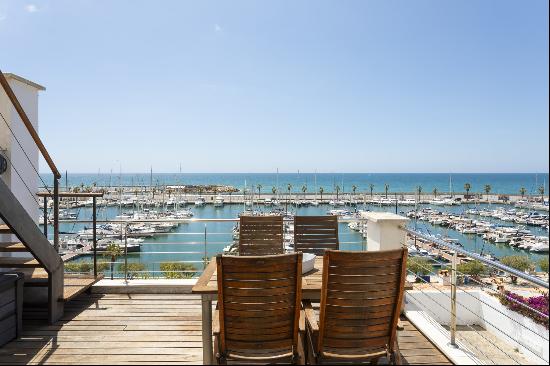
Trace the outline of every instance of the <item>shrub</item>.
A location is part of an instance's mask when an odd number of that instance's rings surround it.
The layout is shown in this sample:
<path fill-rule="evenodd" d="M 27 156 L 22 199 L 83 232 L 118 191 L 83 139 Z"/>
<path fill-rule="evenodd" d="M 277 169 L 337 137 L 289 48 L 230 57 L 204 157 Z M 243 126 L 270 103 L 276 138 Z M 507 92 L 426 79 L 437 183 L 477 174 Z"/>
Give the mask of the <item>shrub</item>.
<path fill-rule="evenodd" d="M 89 262 L 68 262 L 64 264 L 64 266 L 65 272 L 86 273 L 93 271 L 93 264 Z"/>
<path fill-rule="evenodd" d="M 175 279 L 192 278 L 195 274 L 195 267 L 191 264 L 187 263 L 173 262 L 165 262 L 160 264 L 160 270 L 164 275 L 165 278 L 170 279 Z"/>
<path fill-rule="evenodd" d="M 474 278 L 486 273 L 486 268 L 484 264 L 476 260 L 472 261 L 470 261 L 461 263 L 457 265 L 457 271 L 463 274 L 472 276 Z"/>
<path fill-rule="evenodd" d="M 145 264 L 141 263 L 128 263 L 127 268 L 127 278 L 130 279 L 139 278 L 146 279 L 150 277 L 149 273 Z M 122 264 L 118 266 L 118 271 L 123 274 L 125 272 L 126 266 L 125 264 Z"/>
<path fill-rule="evenodd" d="M 98 274 L 100 272 L 103 272 L 109 269 L 110 263 L 106 262 L 98 262 L 97 265 Z"/>
<path fill-rule="evenodd" d="M 420 257 L 409 257 L 407 260 L 407 266 L 408 270 L 418 276 L 424 276 L 429 274 L 434 271 L 431 263 L 429 259 Z"/>
<path fill-rule="evenodd" d="M 541 270 L 542 271 L 546 273 L 550 272 L 549 271 L 549 258 L 547 257 L 543 257 L 545 258 L 541 258 L 538 262 L 538 264 Z"/>
<path fill-rule="evenodd" d="M 527 298 L 506 290 L 504 294 L 496 294 L 502 304 L 506 306 L 509 309 L 517 312 L 548 328 L 548 318 L 534 312 L 520 304 L 524 304 L 537 311 L 548 316 L 549 314 L 549 300 L 548 293 L 539 296 L 529 297 Z"/>
<path fill-rule="evenodd" d="M 509 267 L 516 269 L 516 270 L 524 272 L 528 270 L 532 270 L 534 267 L 533 263 L 528 257 L 519 255 L 514 255 L 508 256 L 501 258 L 501 263 Z M 511 276 L 512 282 L 515 283 L 517 282 L 517 277 L 512 275 Z"/>
<path fill-rule="evenodd" d="M 84 273 L 93 273 L 93 262 L 65 262 L 64 265 L 65 272 Z M 98 273 L 105 271 L 109 268 L 109 263 L 103 262 L 98 262 L 97 267 Z"/>
<path fill-rule="evenodd" d="M 528 257 L 519 255 L 511 255 L 513 256 L 508 256 L 504 257 L 501 259 L 501 263 L 505 265 L 520 271 L 525 271 L 533 268 L 533 264 L 532 262 Z"/>

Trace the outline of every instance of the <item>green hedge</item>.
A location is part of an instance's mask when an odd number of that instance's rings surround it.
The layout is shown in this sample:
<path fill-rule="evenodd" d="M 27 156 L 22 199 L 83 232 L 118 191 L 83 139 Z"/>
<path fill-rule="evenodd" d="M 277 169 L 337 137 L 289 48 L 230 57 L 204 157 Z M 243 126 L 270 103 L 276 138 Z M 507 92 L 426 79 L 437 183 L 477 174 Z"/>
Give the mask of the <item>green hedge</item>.
<path fill-rule="evenodd" d="M 142 279 L 146 279 L 150 278 L 150 274 L 145 264 L 132 262 L 133 263 L 128 263 L 127 268 L 127 279 L 134 279 L 138 278 Z M 124 274 L 126 267 L 125 263 L 118 266 L 118 273 Z"/>
<path fill-rule="evenodd" d="M 191 271 L 196 271 L 194 266 L 188 263 L 170 262 L 165 262 L 160 264 L 160 270 L 163 274 L 165 278 L 170 279 L 179 279 L 190 278 L 194 277 L 196 273 Z"/>
<path fill-rule="evenodd" d="M 76 273 L 93 273 L 93 262 L 65 262 L 64 265 L 65 272 Z M 98 262 L 97 265 L 98 272 L 102 272 L 109 269 L 109 263 L 105 262 Z"/>

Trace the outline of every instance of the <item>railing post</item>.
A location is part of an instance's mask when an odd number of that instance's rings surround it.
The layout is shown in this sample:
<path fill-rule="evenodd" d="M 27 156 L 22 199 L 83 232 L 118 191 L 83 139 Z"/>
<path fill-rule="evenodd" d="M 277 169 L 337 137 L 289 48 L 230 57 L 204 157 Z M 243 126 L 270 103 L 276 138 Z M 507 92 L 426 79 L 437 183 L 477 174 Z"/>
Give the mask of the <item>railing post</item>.
<path fill-rule="evenodd" d="M 48 237 L 48 206 L 47 208 L 48 198 L 46 194 L 43 199 L 44 201 L 43 213 L 44 225 L 44 234 L 47 239 Z"/>
<path fill-rule="evenodd" d="M 207 262 L 207 225 L 205 222 L 204 231 L 204 249 L 203 266 L 203 270 L 205 270 L 207 265 L 206 260 Z"/>
<path fill-rule="evenodd" d="M 124 270 L 124 280 L 125 284 L 128 284 L 128 269 L 127 267 L 128 263 L 128 259 L 127 254 L 128 256 L 127 243 L 128 227 L 128 223 L 126 223 L 125 230 L 125 243 Z"/>
<path fill-rule="evenodd" d="M 54 220 L 53 227 L 54 233 L 53 238 L 54 248 L 58 253 L 59 251 L 59 182 L 58 178 L 54 176 L 54 192 L 53 196 L 54 212 Z"/>
<path fill-rule="evenodd" d="M 97 223 L 96 203 L 96 199 L 95 195 L 92 199 L 92 207 L 93 229 L 93 264 L 94 278 L 97 278 L 97 235 L 96 231 Z"/>
<path fill-rule="evenodd" d="M 453 252 L 451 271 L 451 308 L 450 331 L 450 338 L 451 336 L 450 342 L 451 346 L 457 347 L 456 346 L 456 299 L 457 271 L 457 260 L 458 260 L 456 251 Z"/>

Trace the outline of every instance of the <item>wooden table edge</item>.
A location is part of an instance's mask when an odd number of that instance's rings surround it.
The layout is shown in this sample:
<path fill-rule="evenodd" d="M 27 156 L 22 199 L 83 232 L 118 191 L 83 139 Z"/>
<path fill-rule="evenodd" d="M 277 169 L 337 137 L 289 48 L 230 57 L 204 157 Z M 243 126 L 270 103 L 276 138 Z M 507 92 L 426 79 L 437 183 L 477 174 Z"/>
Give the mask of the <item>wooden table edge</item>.
<path fill-rule="evenodd" d="M 192 293 L 196 294 L 209 293 L 217 293 L 217 288 L 209 287 L 208 285 L 213 275 L 216 270 L 216 258 L 214 255 L 210 261 L 208 265 L 203 272 L 195 284 L 192 288 Z"/>

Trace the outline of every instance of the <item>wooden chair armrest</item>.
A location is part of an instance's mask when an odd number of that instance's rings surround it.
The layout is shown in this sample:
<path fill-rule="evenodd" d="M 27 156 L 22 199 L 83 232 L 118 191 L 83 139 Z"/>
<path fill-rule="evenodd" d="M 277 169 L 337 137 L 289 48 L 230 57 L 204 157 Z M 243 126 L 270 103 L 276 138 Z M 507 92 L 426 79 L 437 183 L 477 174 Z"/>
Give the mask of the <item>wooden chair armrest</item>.
<path fill-rule="evenodd" d="M 305 299 L 302 303 L 305 315 L 305 320 L 306 324 L 312 332 L 318 332 L 319 328 L 318 324 L 313 307 L 310 301 Z"/>
<path fill-rule="evenodd" d="M 220 331 L 219 312 L 220 311 L 216 309 L 214 312 L 212 322 L 212 330 L 214 335 L 219 335 Z"/>

